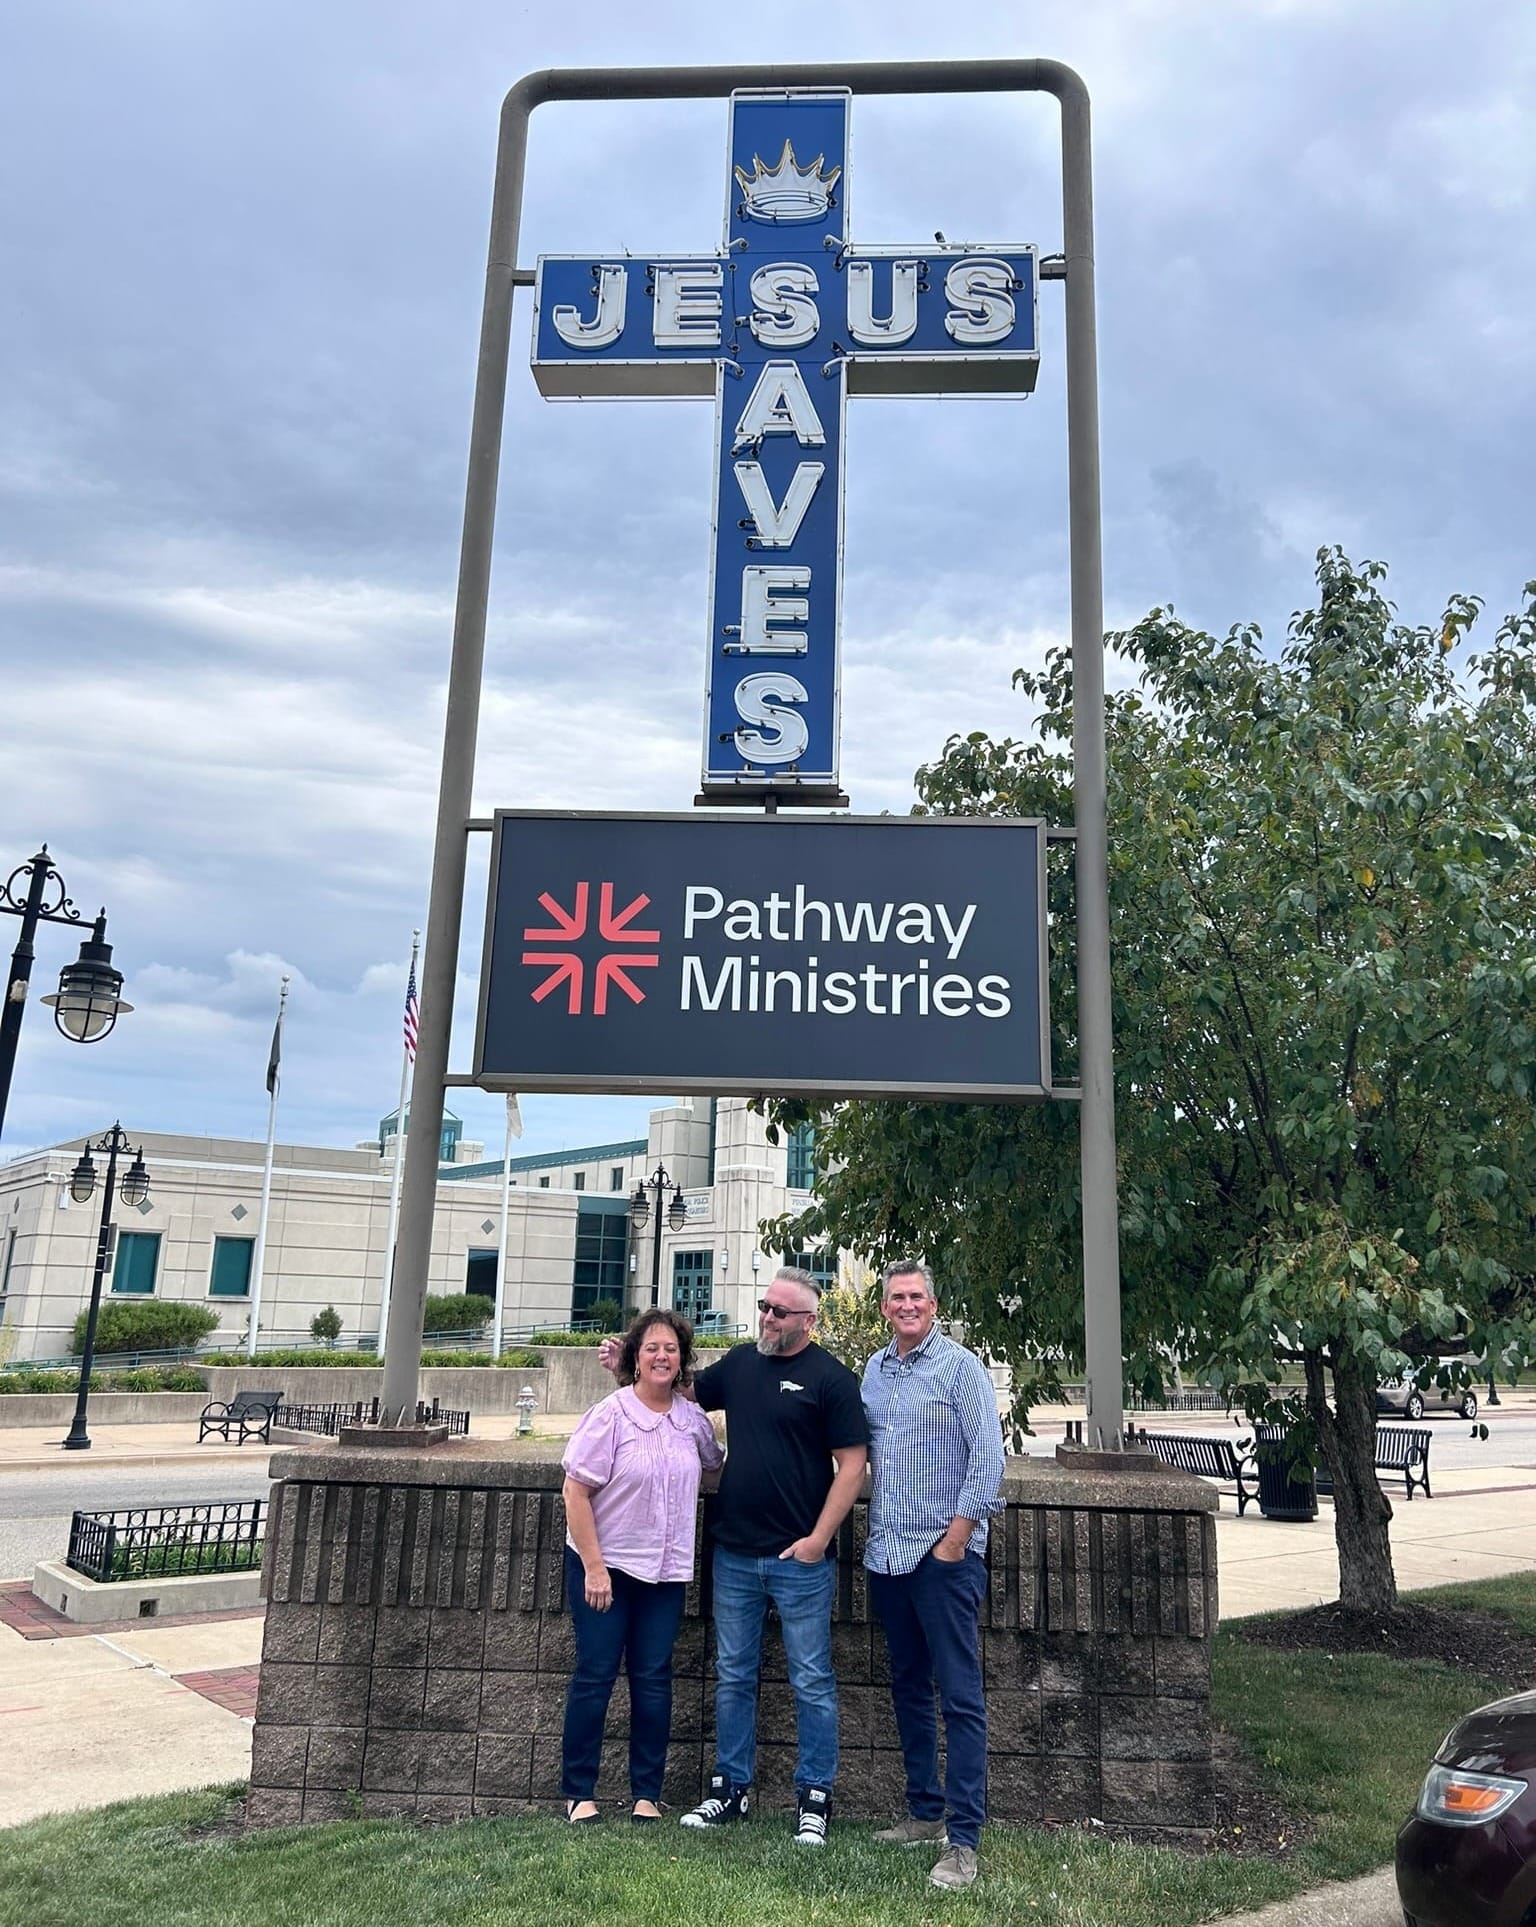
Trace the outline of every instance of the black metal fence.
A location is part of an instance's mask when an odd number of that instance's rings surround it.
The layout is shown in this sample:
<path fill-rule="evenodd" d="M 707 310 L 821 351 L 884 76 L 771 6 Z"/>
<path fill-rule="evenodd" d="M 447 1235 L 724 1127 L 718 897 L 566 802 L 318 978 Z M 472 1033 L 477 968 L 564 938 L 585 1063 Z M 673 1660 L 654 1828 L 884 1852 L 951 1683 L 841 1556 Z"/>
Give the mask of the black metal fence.
<path fill-rule="evenodd" d="M 267 1511 L 264 1499 L 186 1503 L 103 1512 L 75 1511 L 72 1520 L 66 1565 L 98 1582 L 250 1570 L 260 1567 Z"/>
<path fill-rule="evenodd" d="M 380 1399 L 345 1402 L 301 1404 L 282 1403 L 274 1412 L 273 1429 L 337 1436 L 344 1425 L 378 1424 L 380 1419 Z M 435 1397 L 430 1403 L 419 1401 L 416 1410 L 416 1424 L 448 1424 L 450 1436 L 468 1436 L 470 1411 L 443 1408 Z"/>

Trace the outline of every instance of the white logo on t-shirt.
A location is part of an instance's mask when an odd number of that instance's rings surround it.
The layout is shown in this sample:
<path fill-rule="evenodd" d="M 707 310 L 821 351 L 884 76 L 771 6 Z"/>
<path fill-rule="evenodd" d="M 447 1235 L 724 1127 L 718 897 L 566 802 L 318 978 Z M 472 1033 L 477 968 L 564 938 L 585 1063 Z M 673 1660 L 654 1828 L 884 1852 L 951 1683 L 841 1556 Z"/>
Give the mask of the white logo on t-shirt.
<path fill-rule="evenodd" d="M 804 1386 L 792 1380 L 780 1380 L 780 1392 L 801 1392 L 805 1390 Z"/>

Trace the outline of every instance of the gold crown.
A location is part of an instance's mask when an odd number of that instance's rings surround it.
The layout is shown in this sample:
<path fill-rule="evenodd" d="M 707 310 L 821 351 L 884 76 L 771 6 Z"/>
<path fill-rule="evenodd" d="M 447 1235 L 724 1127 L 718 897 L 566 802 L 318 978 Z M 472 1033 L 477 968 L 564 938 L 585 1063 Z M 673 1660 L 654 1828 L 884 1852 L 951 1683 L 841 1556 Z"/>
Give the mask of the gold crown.
<path fill-rule="evenodd" d="M 744 197 L 746 215 L 769 222 L 798 222 L 821 219 L 827 212 L 832 191 L 842 171 L 839 166 L 822 176 L 823 154 L 803 168 L 797 162 L 788 138 L 776 167 L 767 170 L 760 156 L 754 155 L 754 171 L 750 175 L 739 166 L 733 170 Z"/>

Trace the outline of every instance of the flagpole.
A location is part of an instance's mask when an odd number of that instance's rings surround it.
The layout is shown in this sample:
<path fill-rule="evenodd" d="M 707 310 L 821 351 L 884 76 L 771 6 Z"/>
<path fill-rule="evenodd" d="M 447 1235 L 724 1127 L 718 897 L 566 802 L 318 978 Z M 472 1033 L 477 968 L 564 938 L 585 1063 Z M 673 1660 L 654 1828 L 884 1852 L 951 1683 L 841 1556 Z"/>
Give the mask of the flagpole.
<path fill-rule="evenodd" d="M 376 1350 L 378 1358 L 383 1359 L 392 1283 L 409 1090 L 414 1053 L 408 1036 L 402 1048 L 402 1062 L 392 1158 L 391 1184 L 382 1272 L 379 1323 Z M 420 930 L 415 929 L 413 938 L 407 994 L 407 1008 L 414 991 L 420 948 Z"/>
<path fill-rule="evenodd" d="M 498 1361 L 502 1353 L 504 1319 L 506 1303 L 506 1275 L 511 1183 L 510 1163 L 513 1138 L 523 1135 L 518 1099 L 515 1094 L 508 1094 L 506 1101 L 506 1124 L 504 1150 L 501 1215 L 492 1346 L 492 1358 Z"/>
<path fill-rule="evenodd" d="M 280 1079 L 281 1030 L 290 978 L 285 974 L 281 980 L 278 1011 L 274 1029 L 267 1076 L 269 1112 L 262 1186 L 252 1268 L 247 1345 L 247 1356 L 252 1359 L 256 1357 L 261 1294 L 266 1252 L 268 1220 L 273 1171 L 277 1107 Z"/>

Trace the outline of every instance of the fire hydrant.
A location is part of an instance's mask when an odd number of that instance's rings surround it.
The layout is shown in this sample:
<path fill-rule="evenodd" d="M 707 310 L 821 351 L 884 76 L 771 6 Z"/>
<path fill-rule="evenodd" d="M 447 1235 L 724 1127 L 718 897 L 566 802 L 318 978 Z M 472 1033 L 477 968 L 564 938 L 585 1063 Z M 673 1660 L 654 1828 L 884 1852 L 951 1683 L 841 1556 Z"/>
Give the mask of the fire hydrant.
<path fill-rule="evenodd" d="M 518 1412 L 517 1433 L 519 1437 L 531 1434 L 533 1429 L 533 1415 L 537 1407 L 537 1396 L 532 1387 L 526 1384 L 521 1389 L 516 1402 Z"/>

